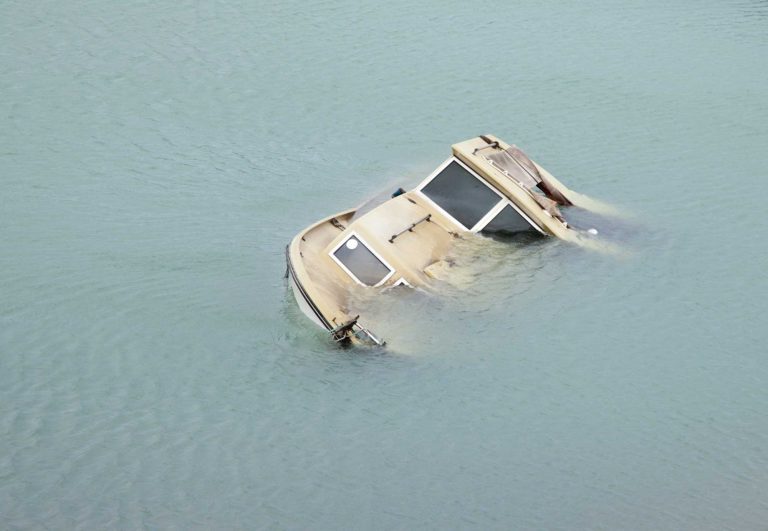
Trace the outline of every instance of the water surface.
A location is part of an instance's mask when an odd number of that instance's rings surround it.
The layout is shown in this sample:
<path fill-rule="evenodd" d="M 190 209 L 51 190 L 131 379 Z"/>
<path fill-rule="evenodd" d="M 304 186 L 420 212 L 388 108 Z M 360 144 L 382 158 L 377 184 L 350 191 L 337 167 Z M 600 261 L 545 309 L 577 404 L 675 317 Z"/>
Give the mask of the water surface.
<path fill-rule="evenodd" d="M 768 3 L 761 1 L 687 2 L 542 2 L 529 6 L 451 2 L 391 2 L 363 7 L 327 1 L 281 2 L 10 2 L 0 9 L 0 527 L 67 529 L 131 528 L 382 529 L 764 529 L 768 520 L 768 368 L 765 363 L 766 223 Z M 337 350 L 302 317 L 284 286 L 283 246 L 305 225 L 383 190 L 420 179 L 448 156 L 450 143 L 489 132 L 521 146 L 570 187 L 619 206 L 629 218 L 599 221 L 601 233 L 627 250 L 619 257 L 589 252 L 559 241 L 485 242 L 470 286 L 448 286 L 442 298 L 413 294 L 388 298 L 381 327 L 392 347 L 390 352 Z"/>

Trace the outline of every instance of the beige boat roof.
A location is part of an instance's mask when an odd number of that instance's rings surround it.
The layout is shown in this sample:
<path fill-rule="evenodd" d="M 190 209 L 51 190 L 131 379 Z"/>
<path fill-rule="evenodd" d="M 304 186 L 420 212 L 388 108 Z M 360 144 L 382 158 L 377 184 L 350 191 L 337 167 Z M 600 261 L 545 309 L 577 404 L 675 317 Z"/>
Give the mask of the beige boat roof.
<path fill-rule="evenodd" d="M 388 272 L 372 286 L 390 285 L 402 280 L 411 285 L 421 285 L 429 280 L 429 268 L 444 258 L 454 238 L 466 232 L 479 232 L 506 207 L 512 207 L 538 231 L 544 234 L 558 235 L 568 230 L 567 225 L 550 214 L 532 197 L 532 192 L 521 183 L 509 177 L 482 152 L 490 146 L 486 141 L 479 137 L 453 146 L 453 156 L 446 160 L 414 189 L 385 202 L 354 221 L 327 244 L 325 252 L 339 282 L 353 281 L 360 285 L 370 285 L 345 266 L 338 254 L 347 252 L 342 248 L 351 240 L 355 247 L 361 245 L 383 264 Z M 424 190 L 450 165 L 458 165 L 478 178 L 488 189 L 488 195 L 493 198 L 493 205 L 473 226 L 466 226 L 430 198 Z M 491 142 L 499 142 L 499 148 L 490 154 L 506 153 L 508 146 L 493 138 Z"/>

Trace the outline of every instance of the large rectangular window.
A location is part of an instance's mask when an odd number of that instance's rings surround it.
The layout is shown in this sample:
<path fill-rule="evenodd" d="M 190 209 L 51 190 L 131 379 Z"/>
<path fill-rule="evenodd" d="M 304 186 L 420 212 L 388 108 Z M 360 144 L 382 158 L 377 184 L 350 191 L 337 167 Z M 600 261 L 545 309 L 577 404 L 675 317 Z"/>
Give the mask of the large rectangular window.
<path fill-rule="evenodd" d="M 472 229 L 501 199 L 500 195 L 471 173 L 454 159 L 448 165 L 422 188 L 421 192 L 460 223 L 467 229 Z"/>
<path fill-rule="evenodd" d="M 352 235 L 339 246 L 332 254 L 332 255 L 343 268 L 357 280 L 361 283 L 370 286 L 376 286 L 391 276 L 395 271 L 377 257 L 357 236 Z"/>

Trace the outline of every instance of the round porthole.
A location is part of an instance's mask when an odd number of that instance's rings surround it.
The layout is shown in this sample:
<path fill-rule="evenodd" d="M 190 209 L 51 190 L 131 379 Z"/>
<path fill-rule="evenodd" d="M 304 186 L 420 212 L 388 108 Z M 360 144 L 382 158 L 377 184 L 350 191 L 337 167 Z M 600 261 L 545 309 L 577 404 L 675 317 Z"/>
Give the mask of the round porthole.
<path fill-rule="evenodd" d="M 347 249 L 352 250 L 356 249 L 358 246 L 358 242 L 356 239 L 352 238 L 345 243 Z"/>

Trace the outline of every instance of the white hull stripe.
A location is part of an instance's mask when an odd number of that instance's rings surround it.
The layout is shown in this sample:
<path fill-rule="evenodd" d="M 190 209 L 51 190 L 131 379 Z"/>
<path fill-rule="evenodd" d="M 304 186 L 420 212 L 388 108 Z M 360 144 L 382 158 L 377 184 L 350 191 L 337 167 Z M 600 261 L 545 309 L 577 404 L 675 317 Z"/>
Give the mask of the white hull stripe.
<path fill-rule="evenodd" d="M 295 273 L 289 254 L 289 249 L 286 245 L 286 260 L 289 272 L 294 283 L 304 300 L 326 329 L 332 330 L 333 328 L 327 319 L 323 315 L 308 295 L 299 281 Z"/>

